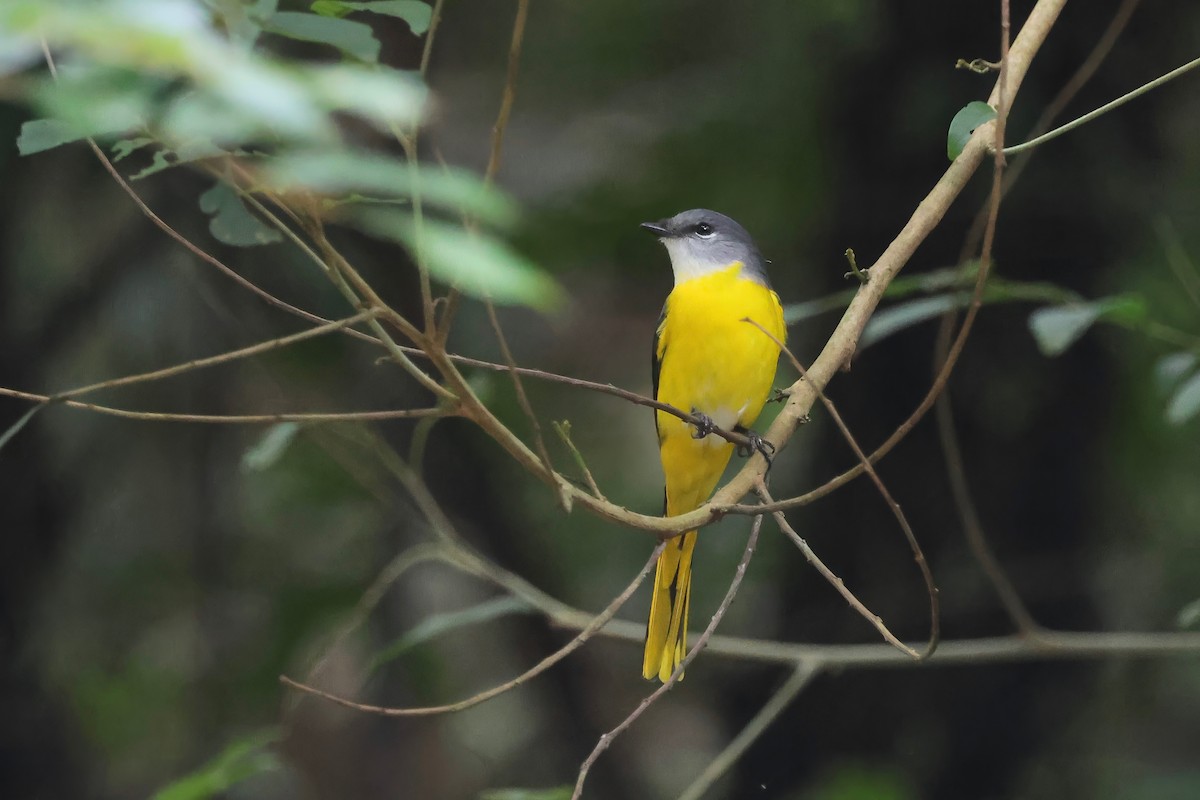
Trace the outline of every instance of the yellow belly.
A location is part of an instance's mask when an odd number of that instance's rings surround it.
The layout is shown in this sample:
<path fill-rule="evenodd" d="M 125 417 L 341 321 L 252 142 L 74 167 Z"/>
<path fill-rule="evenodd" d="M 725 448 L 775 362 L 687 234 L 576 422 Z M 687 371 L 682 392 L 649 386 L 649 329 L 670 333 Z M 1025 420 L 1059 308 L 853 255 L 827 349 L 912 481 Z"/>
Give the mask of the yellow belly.
<path fill-rule="evenodd" d="M 694 410 L 709 415 L 717 425 L 728 430 L 738 425 L 749 427 L 757 419 L 772 387 L 780 348 L 760 330 L 742 319 L 751 318 L 782 342 L 786 335 L 781 306 L 776 294 L 768 288 L 740 276 L 740 264 L 729 269 L 678 284 L 668 298 L 658 346 L 660 369 L 657 399 L 686 411 Z M 715 435 L 702 440 L 693 439 L 694 428 L 676 417 L 658 411 L 660 450 L 666 479 L 668 515 L 686 512 L 705 502 L 714 489 L 732 453 L 732 445 Z"/>

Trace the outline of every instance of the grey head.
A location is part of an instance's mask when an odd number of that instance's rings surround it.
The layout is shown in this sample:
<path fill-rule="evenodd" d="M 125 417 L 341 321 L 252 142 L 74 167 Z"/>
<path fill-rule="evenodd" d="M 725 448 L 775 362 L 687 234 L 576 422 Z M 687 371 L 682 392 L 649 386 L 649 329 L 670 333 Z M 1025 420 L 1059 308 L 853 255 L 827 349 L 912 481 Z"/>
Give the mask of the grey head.
<path fill-rule="evenodd" d="M 746 229 L 730 217 L 708 209 L 692 209 L 660 221 L 644 223 L 640 226 L 657 236 L 668 250 L 677 284 L 725 269 L 738 262 L 742 264 L 742 276 L 769 287 L 764 260 Z"/>

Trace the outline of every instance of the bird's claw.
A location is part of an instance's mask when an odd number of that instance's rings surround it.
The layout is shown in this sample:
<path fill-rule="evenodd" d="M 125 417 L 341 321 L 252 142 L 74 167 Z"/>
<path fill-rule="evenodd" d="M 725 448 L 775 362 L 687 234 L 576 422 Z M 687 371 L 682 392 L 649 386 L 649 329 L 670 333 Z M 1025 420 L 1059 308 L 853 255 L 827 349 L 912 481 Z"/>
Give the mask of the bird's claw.
<path fill-rule="evenodd" d="M 737 448 L 737 455 L 744 458 L 749 457 L 756 453 L 762 456 L 767 465 L 767 472 L 771 468 L 773 461 L 773 456 L 776 450 L 774 445 L 752 429 L 738 429 L 738 432 L 743 434 L 748 441 Z"/>
<path fill-rule="evenodd" d="M 709 415 L 699 412 L 693 408 L 691 412 L 693 419 L 693 425 L 696 430 L 692 435 L 694 439 L 703 439 L 716 430 L 717 426 Z"/>
<path fill-rule="evenodd" d="M 773 387 L 770 395 L 767 401 L 769 403 L 785 402 L 789 398 L 791 394 L 790 390 L 777 387 Z"/>

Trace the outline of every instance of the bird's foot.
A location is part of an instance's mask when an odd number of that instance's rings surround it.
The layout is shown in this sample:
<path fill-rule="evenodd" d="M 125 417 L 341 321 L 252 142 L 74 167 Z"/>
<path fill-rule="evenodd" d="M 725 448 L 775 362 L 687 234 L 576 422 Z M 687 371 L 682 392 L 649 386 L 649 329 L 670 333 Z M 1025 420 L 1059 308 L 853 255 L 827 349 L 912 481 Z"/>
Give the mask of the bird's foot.
<path fill-rule="evenodd" d="M 780 403 L 785 402 L 791 396 L 791 391 L 788 389 L 773 387 L 770 395 L 767 401 L 769 403 Z"/>
<path fill-rule="evenodd" d="M 737 448 L 737 454 L 743 458 L 752 456 L 756 452 L 762 456 L 767 464 L 767 472 L 771 468 L 773 461 L 773 456 L 776 450 L 774 445 L 752 429 L 737 426 L 734 431 L 744 435 L 748 441 Z"/>
<path fill-rule="evenodd" d="M 693 425 L 696 431 L 692 434 L 694 439 L 704 439 L 716 430 L 717 426 L 711 417 L 692 407 L 691 414 L 694 419 Z"/>

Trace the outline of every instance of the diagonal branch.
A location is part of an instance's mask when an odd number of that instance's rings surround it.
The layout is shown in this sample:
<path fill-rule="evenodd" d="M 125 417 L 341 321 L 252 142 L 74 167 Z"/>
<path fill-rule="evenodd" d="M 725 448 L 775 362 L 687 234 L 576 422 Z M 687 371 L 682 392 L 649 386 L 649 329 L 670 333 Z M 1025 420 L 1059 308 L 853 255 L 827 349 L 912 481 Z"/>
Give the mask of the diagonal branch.
<path fill-rule="evenodd" d="M 280 676 L 280 682 L 289 687 L 316 696 L 347 708 L 363 712 L 392 717 L 427 716 L 456 712 L 478 705 L 529 681 L 541 674 L 586 643 L 593 635 L 607 624 L 644 581 L 656 564 L 659 555 L 665 546 L 665 541 L 654 549 L 645 565 L 625 589 L 599 614 L 567 644 L 544 658 L 528 670 L 510 680 L 455 703 L 433 706 L 406 708 L 386 707 L 359 703 L 296 681 L 286 676 Z M 441 558 L 457 566 L 459 562 L 455 553 L 443 546 Z"/>
<path fill-rule="evenodd" d="M 756 546 L 762 522 L 762 515 L 754 519 L 743 555 L 726 594 L 710 622 L 692 648 L 667 681 L 645 698 L 618 726 L 601 736 L 595 747 L 581 766 L 571 799 L 576 800 L 581 796 L 588 772 L 601 755 L 608 749 L 614 739 L 629 727 L 657 700 L 673 687 L 682 677 L 685 670 L 706 646 L 726 613 L 736 595 Z"/>
<path fill-rule="evenodd" d="M 930 603 L 930 636 L 925 651 L 918 657 L 923 660 L 931 656 L 936 649 L 940 634 L 939 593 L 927 561 L 911 526 L 901 507 L 895 500 L 850 431 L 834 404 L 822 390 L 814 388 L 814 390 L 858 459 L 863 469 L 869 476 L 897 521 L 904 534 L 924 580 Z M 803 380 L 808 380 L 808 373 L 790 349 L 762 326 L 750 319 L 744 319 L 774 341 L 788 357 Z M 780 511 L 776 517 L 782 528 L 787 523 Z M 764 485 L 759 494 L 766 503 L 771 499 L 766 495 Z M 908 653 L 909 648 L 901 646 Z M 809 561 L 816 558 L 814 553 Z M 842 582 L 837 579 L 837 586 Z"/>

